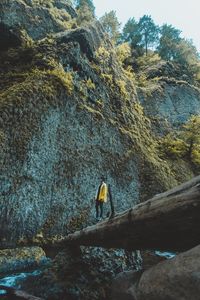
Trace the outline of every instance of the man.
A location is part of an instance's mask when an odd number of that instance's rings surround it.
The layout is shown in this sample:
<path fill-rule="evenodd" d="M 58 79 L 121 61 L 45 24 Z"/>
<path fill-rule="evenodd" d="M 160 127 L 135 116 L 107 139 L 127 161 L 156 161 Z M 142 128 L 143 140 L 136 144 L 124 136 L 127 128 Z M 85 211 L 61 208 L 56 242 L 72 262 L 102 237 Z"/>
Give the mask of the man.
<path fill-rule="evenodd" d="M 100 209 L 100 219 L 104 218 L 103 217 L 103 203 L 106 203 L 107 201 L 108 188 L 106 183 L 105 182 L 105 178 L 103 177 L 101 177 L 101 182 L 98 188 L 95 199 L 96 203 L 95 208 L 96 206 L 96 219 L 99 220 L 99 207 Z"/>

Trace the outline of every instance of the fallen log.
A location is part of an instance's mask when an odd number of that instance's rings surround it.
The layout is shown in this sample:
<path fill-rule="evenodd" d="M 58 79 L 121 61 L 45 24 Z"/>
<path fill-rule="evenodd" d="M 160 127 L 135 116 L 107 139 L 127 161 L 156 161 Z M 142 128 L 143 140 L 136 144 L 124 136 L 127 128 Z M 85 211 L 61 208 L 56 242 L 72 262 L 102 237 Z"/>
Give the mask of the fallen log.
<path fill-rule="evenodd" d="M 113 218 L 96 224 L 57 240 L 47 243 L 46 246 L 63 248 L 69 246 L 75 246 L 79 245 L 90 246 L 98 246 L 108 248 L 122 248 L 132 250 L 151 249 L 155 249 L 175 251 L 180 251 L 189 249 L 199 244 L 200 240 L 200 175 L 191 180 L 169 191 L 156 195 L 151 199 L 132 208 L 122 213 L 117 215 Z"/>
<path fill-rule="evenodd" d="M 16 300 L 14 299 L 18 300 L 16 299 L 23 300 L 44 300 L 41 298 L 39 298 L 31 295 L 23 291 L 14 289 L 14 288 L 1 285 L 0 284 L 0 289 L 1 291 L 5 291 L 6 292 L 5 295 L 1 295 L 2 298 L 7 299 Z"/>

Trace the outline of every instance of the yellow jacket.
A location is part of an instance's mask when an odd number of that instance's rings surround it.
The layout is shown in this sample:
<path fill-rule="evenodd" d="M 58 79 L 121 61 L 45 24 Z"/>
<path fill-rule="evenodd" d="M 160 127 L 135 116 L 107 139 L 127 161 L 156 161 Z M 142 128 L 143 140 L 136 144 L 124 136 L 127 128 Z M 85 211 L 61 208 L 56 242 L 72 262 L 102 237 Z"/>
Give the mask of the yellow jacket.
<path fill-rule="evenodd" d="M 103 182 L 99 188 L 97 192 L 97 195 L 96 200 L 100 201 L 101 202 L 107 202 L 108 187 L 107 187 L 106 183 Z"/>

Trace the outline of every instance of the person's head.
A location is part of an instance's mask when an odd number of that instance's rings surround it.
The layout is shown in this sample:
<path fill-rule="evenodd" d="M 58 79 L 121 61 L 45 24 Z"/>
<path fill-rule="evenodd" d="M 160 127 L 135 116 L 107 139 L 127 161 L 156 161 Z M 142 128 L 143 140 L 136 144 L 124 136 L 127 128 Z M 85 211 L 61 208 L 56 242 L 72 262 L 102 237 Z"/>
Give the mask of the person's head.
<path fill-rule="evenodd" d="M 101 176 L 101 182 L 105 182 L 106 178 L 103 176 Z"/>

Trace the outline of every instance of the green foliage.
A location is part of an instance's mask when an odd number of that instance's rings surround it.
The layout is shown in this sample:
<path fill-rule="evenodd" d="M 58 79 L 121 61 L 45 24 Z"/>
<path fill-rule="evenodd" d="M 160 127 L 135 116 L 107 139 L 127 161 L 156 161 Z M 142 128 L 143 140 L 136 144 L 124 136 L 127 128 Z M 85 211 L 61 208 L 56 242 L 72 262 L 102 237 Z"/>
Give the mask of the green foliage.
<path fill-rule="evenodd" d="M 180 42 L 181 38 L 180 37 L 181 31 L 175 28 L 170 25 L 165 24 L 161 27 L 160 31 L 161 37 L 160 35 L 159 45 L 157 48 L 158 52 L 161 57 L 162 58 L 166 60 L 171 60 L 175 58 L 176 58 L 177 47 L 177 43 Z"/>
<path fill-rule="evenodd" d="M 188 157 L 190 161 L 197 165 L 200 164 L 200 134 L 199 136 L 200 128 L 200 116 L 196 115 L 198 116 L 193 116 L 182 126 L 182 130 L 180 131 L 174 132 L 174 134 L 169 134 L 160 140 L 160 150 L 165 153 L 165 154 L 174 158 L 182 157 Z"/>
<path fill-rule="evenodd" d="M 161 59 L 159 55 L 154 53 L 148 53 L 148 55 L 144 55 L 137 58 L 136 61 L 137 64 L 139 69 L 141 70 L 147 68 L 145 67 L 150 67 L 155 65 L 161 61 Z"/>
<path fill-rule="evenodd" d="M 188 149 L 187 153 L 190 159 L 194 158 L 193 157 L 193 152 L 196 151 L 197 153 L 200 145 L 200 116 L 192 116 L 188 122 L 184 125 L 183 126 L 183 130 L 181 133 L 182 139 L 187 143 Z"/>
<path fill-rule="evenodd" d="M 32 4 L 33 5 L 42 6 L 51 7 L 54 1 L 55 0 L 31 0 L 33 1 L 27 0 L 29 1 L 25 0 L 24 1 L 25 3 L 26 1 L 28 5 L 30 1 Z"/>
<path fill-rule="evenodd" d="M 85 81 L 85 84 L 88 89 L 93 89 L 94 90 L 96 86 L 95 85 L 90 78 L 89 79 Z"/>
<path fill-rule="evenodd" d="M 111 74 L 101 73 L 100 76 L 105 82 L 106 83 L 111 86 L 113 83 L 113 75 Z"/>
<path fill-rule="evenodd" d="M 71 94 L 74 88 L 73 77 L 71 72 L 65 72 L 63 68 L 59 67 L 61 68 L 54 68 L 56 69 L 46 71 L 46 73 L 57 77 L 60 81 L 64 87 L 65 87 L 68 94 Z"/>
<path fill-rule="evenodd" d="M 138 24 L 135 20 L 134 18 L 130 18 L 125 25 L 122 32 L 122 36 L 121 37 L 122 41 L 127 42 L 134 48 L 138 47 L 138 46 L 141 41 L 141 33 L 139 32 L 139 28 Z"/>
<path fill-rule="evenodd" d="M 103 46 L 99 47 L 95 54 L 96 54 L 96 58 L 100 60 L 102 59 L 103 60 L 107 60 L 110 56 L 110 52 L 103 47 L 101 47 Z"/>
<path fill-rule="evenodd" d="M 135 84 L 136 82 L 136 77 L 134 72 L 131 66 L 127 66 L 127 67 L 123 69 L 125 75 L 130 81 L 131 79 L 131 82 Z"/>
<path fill-rule="evenodd" d="M 76 20 L 71 18 L 71 17 L 67 11 L 63 9 L 58 9 L 57 7 L 53 6 L 49 9 L 49 11 L 50 13 L 53 19 L 54 19 L 65 29 L 70 29 L 75 27 L 76 25 Z"/>
<path fill-rule="evenodd" d="M 192 160 L 194 164 L 200 166 L 200 145 L 196 145 L 192 152 Z"/>
<path fill-rule="evenodd" d="M 126 59 L 131 56 L 131 48 L 129 44 L 127 43 L 123 43 L 119 45 L 116 48 L 116 54 L 118 59 L 121 64 L 123 64 Z"/>
<path fill-rule="evenodd" d="M 121 95 L 125 100 L 128 99 L 129 95 L 129 93 L 127 91 L 126 86 L 126 82 L 122 80 L 116 80 L 116 83 L 119 88 L 119 90 Z"/>
<path fill-rule="evenodd" d="M 141 44 L 144 45 L 146 54 L 147 56 L 148 48 L 148 47 L 153 46 L 157 43 L 159 30 L 158 26 L 156 26 L 154 22 L 151 17 L 151 16 L 144 15 L 144 16 L 140 18 L 138 25 L 139 29 L 139 31 L 142 37 Z"/>
<path fill-rule="evenodd" d="M 140 18 L 139 22 L 135 22 L 137 21 L 133 18 L 130 18 L 123 28 L 122 37 L 122 41 L 124 41 L 130 43 L 131 47 L 140 53 L 141 53 L 141 47 L 145 47 L 145 51 L 147 56 L 148 48 L 155 45 L 157 41 L 158 37 L 159 30 L 158 26 L 155 25 L 151 17 L 151 16 L 144 15 L 144 16 Z"/>
<path fill-rule="evenodd" d="M 114 43 L 116 43 L 118 40 L 120 36 L 120 32 L 119 31 L 120 27 L 120 23 L 117 18 L 116 13 L 116 12 L 112 10 L 109 13 L 105 13 L 100 19 L 101 24 L 103 25 L 104 29 L 108 34 Z"/>
<path fill-rule="evenodd" d="M 177 51 L 176 56 L 174 59 L 182 65 L 187 66 L 185 67 L 191 68 L 199 63 L 199 55 L 196 48 L 193 44 L 192 41 L 184 39 L 180 39 L 182 40 L 177 44 Z"/>
<path fill-rule="evenodd" d="M 93 20 L 95 16 L 95 8 L 92 0 L 79 0 L 75 1 L 76 6 L 78 15 L 77 20 L 76 20 L 78 25 L 85 25 Z"/>
<path fill-rule="evenodd" d="M 131 54 L 127 53 L 127 58 L 123 59 L 127 64 L 132 65 L 133 69 L 137 71 L 141 70 L 140 66 L 144 67 L 145 66 L 149 67 L 149 63 L 153 66 L 159 62 L 160 58 L 166 60 L 170 60 L 184 67 L 185 73 L 187 78 L 194 84 L 200 85 L 200 58 L 196 48 L 193 44 L 191 40 L 187 40 L 180 37 L 181 31 L 168 24 L 165 24 L 159 28 L 154 22 L 150 16 L 145 15 L 140 18 L 138 22 L 133 18 L 130 18 L 125 25 L 122 32 L 121 37 L 121 42 L 127 42 L 131 47 Z M 145 50 L 145 54 L 152 54 L 153 51 L 158 54 L 156 59 L 154 55 L 155 60 L 154 62 L 152 58 L 145 61 L 144 56 L 144 48 Z"/>
<path fill-rule="evenodd" d="M 110 66 L 112 62 L 112 57 L 113 53 L 112 52 L 107 50 L 106 48 L 101 46 L 102 47 L 99 47 L 97 51 L 95 53 L 96 60 L 98 61 L 98 65 L 100 66 L 101 70 L 101 72 L 110 74 Z"/>
<path fill-rule="evenodd" d="M 167 134 L 165 137 L 160 140 L 160 150 L 166 154 L 167 155 L 174 158 L 182 157 L 186 154 L 187 148 L 187 146 L 185 142 L 181 139 L 171 134 Z"/>
<path fill-rule="evenodd" d="M 81 9 L 85 7 L 89 7 L 88 8 L 91 12 L 94 17 L 95 11 L 95 7 L 93 3 L 93 0 L 75 0 L 74 2 L 76 6 L 77 9 Z"/>
<path fill-rule="evenodd" d="M 137 78 L 137 85 L 140 87 L 147 87 L 148 85 L 147 77 L 146 76 L 143 72 L 142 74 L 140 74 Z"/>

